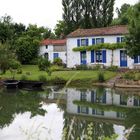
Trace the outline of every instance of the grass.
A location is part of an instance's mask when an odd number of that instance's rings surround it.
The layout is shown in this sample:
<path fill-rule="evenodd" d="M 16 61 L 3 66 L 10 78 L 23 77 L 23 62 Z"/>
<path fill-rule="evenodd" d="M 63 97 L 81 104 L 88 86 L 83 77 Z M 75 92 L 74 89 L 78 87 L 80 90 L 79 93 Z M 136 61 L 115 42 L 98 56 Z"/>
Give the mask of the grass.
<path fill-rule="evenodd" d="M 62 70 L 57 71 L 53 71 L 51 76 L 48 76 L 47 72 L 43 71 L 39 71 L 38 67 L 35 65 L 23 65 L 22 68 L 22 74 L 17 74 L 15 75 L 15 79 L 21 80 L 20 79 L 22 75 L 26 75 L 28 78 L 28 80 L 32 80 L 37 81 L 39 80 L 39 76 L 42 75 L 46 76 L 47 80 L 50 81 L 56 78 L 57 77 L 61 79 L 65 79 L 63 80 L 67 81 L 74 75 L 76 76 L 71 80 L 73 81 L 77 81 L 82 82 L 84 83 L 82 84 L 87 83 L 94 81 L 97 81 L 98 79 L 98 70 L 88 70 L 82 71 L 78 70 L 60 71 Z M 106 71 L 104 71 L 105 80 L 108 80 L 113 77 L 116 76 L 116 72 Z M 12 77 L 10 71 L 7 71 L 6 74 L 0 76 L 2 78 L 10 78 Z"/>

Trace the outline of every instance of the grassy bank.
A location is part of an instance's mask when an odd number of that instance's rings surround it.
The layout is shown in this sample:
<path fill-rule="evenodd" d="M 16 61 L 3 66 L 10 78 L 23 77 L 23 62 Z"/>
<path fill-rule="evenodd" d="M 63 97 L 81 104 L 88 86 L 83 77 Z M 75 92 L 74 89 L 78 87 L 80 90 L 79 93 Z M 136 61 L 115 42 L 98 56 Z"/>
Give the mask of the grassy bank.
<path fill-rule="evenodd" d="M 67 81 L 73 77 L 71 84 L 78 84 L 83 85 L 87 84 L 87 85 L 92 83 L 93 82 L 97 82 L 98 80 L 98 70 L 87 70 L 83 71 L 77 70 L 67 70 L 67 71 L 63 69 L 64 70 L 54 71 L 52 72 L 51 76 L 48 76 L 47 72 L 43 71 L 39 71 L 38 67 L 35 65 L 23 65 L 22 68 L 22 72 L 21 74 L 17 74 L 15 75 L 15 79 L 21 80 L 23 76 L 27 78 L 26 80 L 28 80 L 39 81 L 39 77 L 42 76 L 46 78 L 46 82 L 55 82 L 55 81 L 59 82 L 61 80 Z M 116 72 L 106 71 L 104 71 L 104 77 L 105 81 L 108 80 L 113 77 L 116 76 Z M 7 71 L 6 74 L 0 76 L 3 79 L 8 79 L 12 77 L 10 71 Z"/>

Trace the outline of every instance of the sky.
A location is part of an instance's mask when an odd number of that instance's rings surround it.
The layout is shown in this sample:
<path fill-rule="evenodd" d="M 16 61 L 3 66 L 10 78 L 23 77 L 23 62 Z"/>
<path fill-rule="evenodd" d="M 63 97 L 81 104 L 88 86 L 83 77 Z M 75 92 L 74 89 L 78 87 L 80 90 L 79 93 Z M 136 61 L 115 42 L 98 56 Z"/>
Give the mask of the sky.
<path fill-rule="evenodd" d="M 42 26 L 47 27 L 53 29 L 55 26 L 57 22 L 57 21 L 62 19 L 62 6 L 61 1 L 63 0 L 0 0 L 0 16 L 2 16 L 6 14 L 11 16 L 12 17 L 14 22 L 21 23 L 22 23 L 26 25 L 30 24 L 37 24 L 38 26 Z M 120 8 L 123 3 L 135 4 L 139 0 L 116 0 L 115 5 L 115 9 L 116 7 Z"/>

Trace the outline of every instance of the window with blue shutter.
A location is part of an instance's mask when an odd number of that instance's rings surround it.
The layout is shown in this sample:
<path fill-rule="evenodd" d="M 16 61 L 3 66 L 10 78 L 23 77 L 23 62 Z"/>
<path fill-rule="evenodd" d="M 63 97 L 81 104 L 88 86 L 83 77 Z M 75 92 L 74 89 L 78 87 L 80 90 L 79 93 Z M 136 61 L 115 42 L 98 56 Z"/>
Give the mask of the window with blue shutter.
<path fill-rule="evenodd" d="M 138 63 L 138 56 L 135 56 L 134 59 L 134 63 Z"/>
<path fill-rule="evenodd" d="M 77 46 L 80 47 L 80 39 L 77 39 Z"/>
<path fill-rule="evenodd" d="M 106 50 L 102 50 L 103 62 L 104 63 L 106 63 Z"/>
<path fill-rule="evenodd" d="M 91 91 L 91 102 L 94 103 L 95 101 L 95 92 L 93 91 Z"/>
<path fill-rule="evenodd" d="M 94 63 L 94 50 L 92 50 L 91 53 L 91 63 Z"/>
<path fill-rule="evenodd" d="M 120 37 L 117 37 L 117 43 L 120 43 Z"/>
<path fill-rule="evenodd" d="M 77 106 L 77 112 L 80 113 L 80 106 Z"/>
<path fill-rule="evenodd" d="M 54 59 L 59 57 L 59 53 L 54 53 L 53 56 Z"/>
<path fill-rule="evenodd" d="M 92 45 L 95 45 L 95 38 L 93 38 L 92 41 Z"/>
<path fill-rule="evenodd" d="M 88 46 L 89 42 L 88 43 L 88 39 L 86 39 L 86 46 Z"/>
<path fill-rule="evenodd" d="M 104 38 L 101 38 L 101 42 L 104 43 Z"/>

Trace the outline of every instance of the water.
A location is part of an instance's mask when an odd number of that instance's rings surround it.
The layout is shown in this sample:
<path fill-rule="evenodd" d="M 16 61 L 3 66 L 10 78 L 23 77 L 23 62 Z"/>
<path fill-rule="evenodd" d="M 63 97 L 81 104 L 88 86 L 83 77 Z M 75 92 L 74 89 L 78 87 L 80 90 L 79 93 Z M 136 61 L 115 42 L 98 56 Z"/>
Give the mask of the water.
<path fill-rule="evenodd" d="M 17 90 L 11 91 L 4 89 L 0 89 L 0 140 L 61 140 L 62 138 L 66 140 L 86 139 L 84 135 L 88 134 L 89 128 L 89 124 L 92 125 L 91 130 L 91 136 L 93 140 L 98 140 L 101 136 L 110 137 L 117 133 L 117 140 L 124 140 L 129 131 L 133 128 L 128 140 L 140 140 L 140 97 L 136 94 L 140 94 L 140 91 L 116 89 L 116 90 L 108 88 L 98 87 L 94 87 L 91 89 L 85 89 L 69 88 L 65 89 L 58 87 L 45 87 L 45 91 L 33 91 Z"/>

